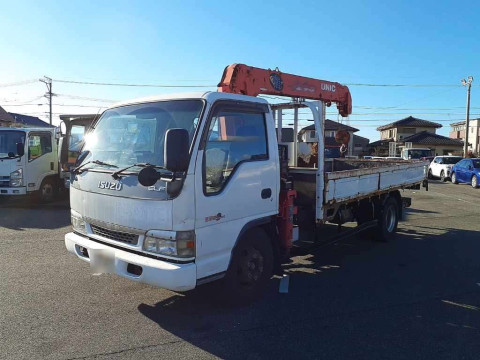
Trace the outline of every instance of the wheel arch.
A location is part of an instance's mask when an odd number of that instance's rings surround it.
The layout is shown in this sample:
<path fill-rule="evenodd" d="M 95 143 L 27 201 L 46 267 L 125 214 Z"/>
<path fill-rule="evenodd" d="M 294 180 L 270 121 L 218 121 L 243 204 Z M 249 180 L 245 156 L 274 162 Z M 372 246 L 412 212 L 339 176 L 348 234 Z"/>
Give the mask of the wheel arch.
<path fill-rule="evenodd" d="M 230 258 L 228 267 L 230 266 L 233 256 L 234 252 L 237 248 L 240 241 L 245 234 L 250 231 L 257 229 L 264 231 L 267 235 L 271 243 L 274 259 L 274 272 L 280 265 L 280 249 L 278 240 L 278 235 L 275 220 L 275 216 L 267 216 L 260 218 L 251 220 L 244 225 L 240 231 L 236 239 L 231 251 Z"/>

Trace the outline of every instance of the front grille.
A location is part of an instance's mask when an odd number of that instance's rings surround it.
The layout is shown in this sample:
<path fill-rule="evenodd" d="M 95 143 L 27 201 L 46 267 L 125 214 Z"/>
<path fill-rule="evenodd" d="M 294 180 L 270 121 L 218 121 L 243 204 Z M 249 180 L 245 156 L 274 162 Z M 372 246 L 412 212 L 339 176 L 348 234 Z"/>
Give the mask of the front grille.
<path fill-rule="evenodd" d="M 10 176 L 0 176 L 0 187 L 9 187 L 10 183 Z"/>
<path fill-rule="evenodd" d="M 138 243 L 138 235 L 134 234 L 116 231 L 104 228 L 94 225 L 90 225 L 93 233 L 96 235 L 101 236 L 105 238 L 130 244 L 133 245 L 137 245 Z"/>

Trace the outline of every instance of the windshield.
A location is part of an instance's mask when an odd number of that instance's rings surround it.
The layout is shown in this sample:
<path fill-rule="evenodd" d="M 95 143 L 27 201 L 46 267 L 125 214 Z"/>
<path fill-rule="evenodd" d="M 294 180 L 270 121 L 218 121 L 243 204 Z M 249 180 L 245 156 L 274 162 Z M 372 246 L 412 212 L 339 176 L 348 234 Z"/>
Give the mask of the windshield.
<path fill-rule="evenodd" d="M 457 163 L 458 162 L 463 158 L 459 157 L 446 157 L 444 158 L 443 159 L 443 164 L 448 164 L 452 165 Z"/>
<path fill-rule="evenodd" d="M 25 131 L 12 131 L 0 130 L 0 157 L 7 157 L 9 153 L 14 153 L 12 154 L 17 155 L 17 143 L 25 144 Z"/>
<path fill-rule="evenodd" d="M 431 150 L 425 149 L 410 149 L 412 150 L 408 150 L 408 154 L 411 159 L 419 159 L 423 157 L 430 157 L 431 155 Z"/>
<path fill-rule="evenodd" d="M 163 151 L 166 131 L 173 128 L 182 128 L 189 131 L 191 143 L 204 102 L 200 100 L 176 100 L 125 106 L 108 110 L 100 118 L 93 131 L 85 136 L 85 145 L 83 150 L 89 150 L 90 154 L 83 161 L 99 160 L 118 167 L 123 167 L 138 163 L 149 163 L 160 166 L 164 165 Z"/>

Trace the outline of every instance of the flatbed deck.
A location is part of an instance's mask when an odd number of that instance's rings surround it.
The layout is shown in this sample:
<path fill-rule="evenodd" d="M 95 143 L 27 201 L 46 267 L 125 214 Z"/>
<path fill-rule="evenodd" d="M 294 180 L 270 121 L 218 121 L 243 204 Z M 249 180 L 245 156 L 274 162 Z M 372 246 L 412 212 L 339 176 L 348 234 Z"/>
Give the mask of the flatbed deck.
<path fill-rule="evenodd" d="M 297 201 L 298 205 L 303 206 L 314 205 L 319 198 L 323 199 L 322 206 L 344 203 L 398 189 L 408 188 L 422 183 L 425 179 L 428 162 L 403 160 L 367 160 L 335 159 L 325 161 L 324 185 L 320 187 L 316 180 L 320 178 L 318 168 L 289 167 L 289 173 L 293 179 L 295 188 L 298 194 Z M 323 188 L 323 196 L 319 197 L 318 192 Z"/>

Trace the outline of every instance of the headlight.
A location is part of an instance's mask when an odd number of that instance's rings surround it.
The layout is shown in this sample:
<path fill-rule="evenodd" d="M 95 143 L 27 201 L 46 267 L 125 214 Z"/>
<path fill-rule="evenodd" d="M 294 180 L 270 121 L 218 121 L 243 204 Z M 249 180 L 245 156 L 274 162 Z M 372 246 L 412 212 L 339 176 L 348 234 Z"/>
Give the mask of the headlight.
<path fill-rule="evenodd" d="M 86 234 L 86 226 L 85 222 L 82 218 L 81 216 L 71 213 L 71 221 L 73 229 L 73 230 L 82 234 Z"/>
<path fill-rule="evenodd" d="M 143 244 L 143 250 L 154 253 L 156 253 L 174 257 L 187 258 L 195 256 L 195 235 L 194 231 L 179 231 L 175 232 L 154 230 L 150 230 L 146 234 Z"/>
<path fill-rule="evenodd" d="M 14 187 L 18 187 L 23 185 L 23 169 L 20 168 L 10 174 L 10 186 Z"/>

